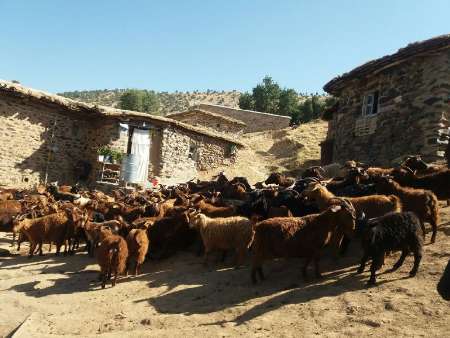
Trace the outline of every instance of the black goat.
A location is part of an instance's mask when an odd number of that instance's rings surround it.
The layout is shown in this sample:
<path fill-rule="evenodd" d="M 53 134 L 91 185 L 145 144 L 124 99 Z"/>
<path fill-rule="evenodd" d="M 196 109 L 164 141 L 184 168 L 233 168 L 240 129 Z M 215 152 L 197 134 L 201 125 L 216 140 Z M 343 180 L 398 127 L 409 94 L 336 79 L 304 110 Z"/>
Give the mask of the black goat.
<path fill-rule="evenodd" d="M 394 265 L 390 272 L 397 270 L 403 263 L 407 255 L 412 251 L 414 255 L 414 265 L 410 273 L 411 278 L 416 275 L 422 257 L 423 233 L 420 220 L 413 212 L 402 212 L 398 213 L 390 213 L 383 216 L 368 220 L 364 219 L 358 221 L 357 230 L 362 232 L 362 244 L 364 252 L 358 272 L 363 273 L 367 259 L 372 258 L 371 271 L 371 275 L 367 285 L 374 285 L 376 282 L 376 271 L 380 269 L 384 262 L 384 257 L 386 252 L 400 250 L 402 251 L 401 257 Z"/>

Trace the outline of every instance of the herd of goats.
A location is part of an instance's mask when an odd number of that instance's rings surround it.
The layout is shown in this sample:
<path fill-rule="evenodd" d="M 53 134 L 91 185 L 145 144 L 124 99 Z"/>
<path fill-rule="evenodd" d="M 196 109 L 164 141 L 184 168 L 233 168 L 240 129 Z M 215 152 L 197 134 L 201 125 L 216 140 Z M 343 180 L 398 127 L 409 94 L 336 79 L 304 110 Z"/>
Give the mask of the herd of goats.
<path fill-rule="evenodd" d="M 144 191 L 115 190 L 109 195 L 99 191 L 83 189 L 78 186 L 59 186 L 55 184 L 37 187 L 33 190 L 0 189 L 0 224 L 2 231 L 13 231 L 13 246 L 17 241 L 18 251 L 22 242 L 29 241 L 29 257 L 43 254 L 42 244 L 56 245 L 56 256 L 64 245 L 64 254 L 71 255 L 81 250 L 80 244 L 84 242 L 89 255 L 96 256 L 100 269 L 100 278 L 102 289 L 111 278 L 114 287 L 118 275 L 132 273 L 137 274 L 146 259 L 162 259 L 189 248 L 204 256 L 204 264 L 208 266 L 211 253 L 219 254 L 217 258 L 225 259 L 226 253 L 233 252 L 236 268 L 243 264 L 247 255 L 251 255 L 251 279 L 254 284 L 264 279 L 263 264 L 267 259 L 297 257 L 306 259 L 301 272 L 306 279 L 308 266 L 312 261 L 316 278 L 322 277 L 318 263 L 325 248 L 329 246 L 336 256 L 344 254 L 351 240 L 359 240 L 362 244 L 363 252 L 358 272 L 363 272 L 367 261 L 371 259 L 369 286 L 376 283 L 376 272 L 383 265 L 385 256 L 393 251 L 401 251 L 401 256 L 390 271 L 398 269 L 411 252 L 414 256 L 414 264 L 409 276 L 416 276 L 421 259 L 424 240 L 435 243 L 439 218 L 439 200 L 450 201 L 450 171 L 447 165 L 431 165 L 424 162 L 420 156 L 408 156 L 400 166 L 392 168 L 371 167 L 355 161 L 348 161 L 342 166 L 310 167 L 297 179 L 273 172 L 265 181 L 251 186 L 245 177 L 236 177 L 230 180 L 222 173 L 208 181 L 191 181 L 184 184 Z M 426 239 L 425 223 L 431 226 L 431 237 Z"/>

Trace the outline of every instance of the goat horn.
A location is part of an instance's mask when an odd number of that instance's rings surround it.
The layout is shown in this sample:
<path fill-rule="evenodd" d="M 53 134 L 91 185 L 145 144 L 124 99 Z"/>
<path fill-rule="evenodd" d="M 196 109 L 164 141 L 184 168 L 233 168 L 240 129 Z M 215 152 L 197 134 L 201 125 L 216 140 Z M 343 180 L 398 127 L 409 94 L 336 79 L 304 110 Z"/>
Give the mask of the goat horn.
<path fill-rule="evenodd" d="M 414 175 L 415 174 L 413 170 L 407 166 L 403 166 L 401 167 L 410 173 Z"/>

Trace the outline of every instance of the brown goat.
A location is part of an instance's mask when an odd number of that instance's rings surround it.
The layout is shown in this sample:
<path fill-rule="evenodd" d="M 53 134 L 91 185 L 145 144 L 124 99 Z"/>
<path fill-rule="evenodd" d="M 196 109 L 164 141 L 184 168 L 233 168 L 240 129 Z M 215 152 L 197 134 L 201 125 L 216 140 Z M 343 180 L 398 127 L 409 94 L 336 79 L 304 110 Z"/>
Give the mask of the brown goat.
<path fill-rule="evenodd" d="M 113 234 L 118 234 L 122 226 L 122 222 L 115 220 L 100 222 L 91 222 L 89 221 L 85 222 L 84 229 L 87 241 L 88 253 L 92 257 L 94 256 L 94 252 L 100 242 L 107 236 Z"/>
<path fill-rule="evenodd" d="M 105 288 L 106 282 L 114 275 L 112 282 L 112 286 L 115 286 L 118 275 L 124 273 L 126 269 L 126 264 L 128 256 L 128 249 L 126 241 L 121 236 L 115 235 L 110 235 L 103 239 L 97 253 L 97 260 L 100 267 L 100 278 L 102 288 Z"/>
<path fill-rule="evenodd" d="M 267 218 L 280 217 L 291 217 L 293 216 L 291 211 L 285 206 L 275 207 L 274 208 L 273 206 L 269 208 Z"/>
<path fill-rule="evenodd" d="M 352 203 L 358 215 L 364 214 L 369 218 L 378 217 L 390 212 L 400 212 L 402 208 L 400 199 L 394 195 L 384 196 L 386 195 L 369 195 L 371 196 L 355 197 L 345 197 L 345 199 Z M 336 204 L 337 197 L 319 183 L 313 183 L 302 193 L 306 196 L 317 203 L 318 208 L 322 211 L 326 209 L 331 205 Z"/>
<path fill-rule="evenodd" d="M 431 174 L 442 171 L 447 169 L 445 165 L 439 165 L 429 164 L 422 160 L 421 156 L 419 155 L 415 155 L 413 156 L 407 156 L 403 162 L 402 161 L 401 166 L 405 166 L 411 169 L 416 172 L 417 175 L 426 175 Z"/>
<path fill-rule="evenodd" d="M 201 210 L 201 212 L 205 215 L 209 217 L 228 217 L 236 215 L 236 209 L 234 206 L 220 207 L 215 206 L 208 203 L 203 200 L 202 200 L 196 204 L 195 207 Z"/>
<path fill-rule="evenodd" d="M 334 232 L 341 232 L 350 238 L 353 236 L 356 216 L 354 208 L 348 203 L 345 202 L 338 205 L 331 206 L 320 214 L 309 215 L 301 218 L 293 217 L 285 217 L 268 219 L 256 224 L 254 239 L 252 246 L 252 263 L 251 278 L 253 283 L 257 282 L 257 273 L 261 280 L 265 278 L 262 269 L 262 265 L 265 260 L 280 257 L 301 257 L 306 258 L 303 268 L 303 275 L 306 279 L 308 265 L 313 259 L 315 268 L 315 274 L 317 278 L 321 277 L 319 266 L 319 262 L 322 249 L 329 243 L 331 238 L 340 236 L 334 236 Z"/>
<path fill-rule="evenodd" d="M 265 184 L 276 184 L 280 186 L 287 187 L 291 186 L 295 183 L 295 179 L 291 177 L 288 177 L 279 173 L 271 173 L 267 179 L 265 180 Z"/>
<path fill-rule="evenodd" d="M 399 184 L 391 179 L 386 177 L 381 177 L 376 180 L 376 187 L 378 192 L 384 194 L 393 194 L 399 197 L 401 200 L 404 211 L 411 211 L 415 213 L 421 222 L 424 235 L 425 235 L 425 229 L 423 223 L 428 222 L 432 225 L 432 231 L 431 243 L 435 242 L 437 230 L 437 226 L 439 222 L 439 205 L 438 200 L 435 194 L 428 190 L 403 187 Z"/>
<path fill-rule="evenodd" d="M 127 274 L 134 264 L 134 275 L 137 275 L 141 266 L 144 262 L 148 249 L 149 245 L 149 241 L 146 230 L 136 229 L 132 229 L 129 233 L 126 239 L 129 253 L 127 265 Z"/>
<path fill-rule="evenodd" d="M 60 211 L 59 212 L 45 216 L 33 219 L 25 219 L 14 226 L 13 231 L 14 233 L 23 232 L 30 242 L 29 259 L 33 256 L 36 246 L 39 246 L 39 254 L 43 256 L 42 249 L 43 243 L 56 243 L 56 255 L 59 254 L 61 246 L 65 243 L 65 253 L 67 250 L 67 243 L 66 243 L 69 219 L 67 211 Z"/>
<path fill-rule="evenodd" d="M 432 191 L 436 195 L 438 199 L 443 200 L 447 200 L 447 205 L 450 205 L 450 169 L 440 171 L 433 174 L 426 175 L 422 176 L 417 176 L 411 169 L 406 167 L 397 168 L 393 171 L 392 175 L 397 182 L 404 186 L 420 189 L 424 189 Z"/>

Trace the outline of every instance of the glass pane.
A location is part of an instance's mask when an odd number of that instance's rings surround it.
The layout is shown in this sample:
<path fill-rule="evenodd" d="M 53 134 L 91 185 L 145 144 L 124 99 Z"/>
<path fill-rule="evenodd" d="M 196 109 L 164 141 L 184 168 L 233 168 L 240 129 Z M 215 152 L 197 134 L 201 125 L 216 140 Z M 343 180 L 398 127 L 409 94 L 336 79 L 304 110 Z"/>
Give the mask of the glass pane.
<path fill-rule="evenodd" d="M 367 98 L 367 102 L 366 100 L 367 105 L 369 105 L 373 104 L 373 95 L 368 95 Z"/>
<path fill-rule="evenodd" d="M 366 109 L 366 115 L 371 115 L 373 112 L 373 107 L 371 106 L 367 106 Z"/>

